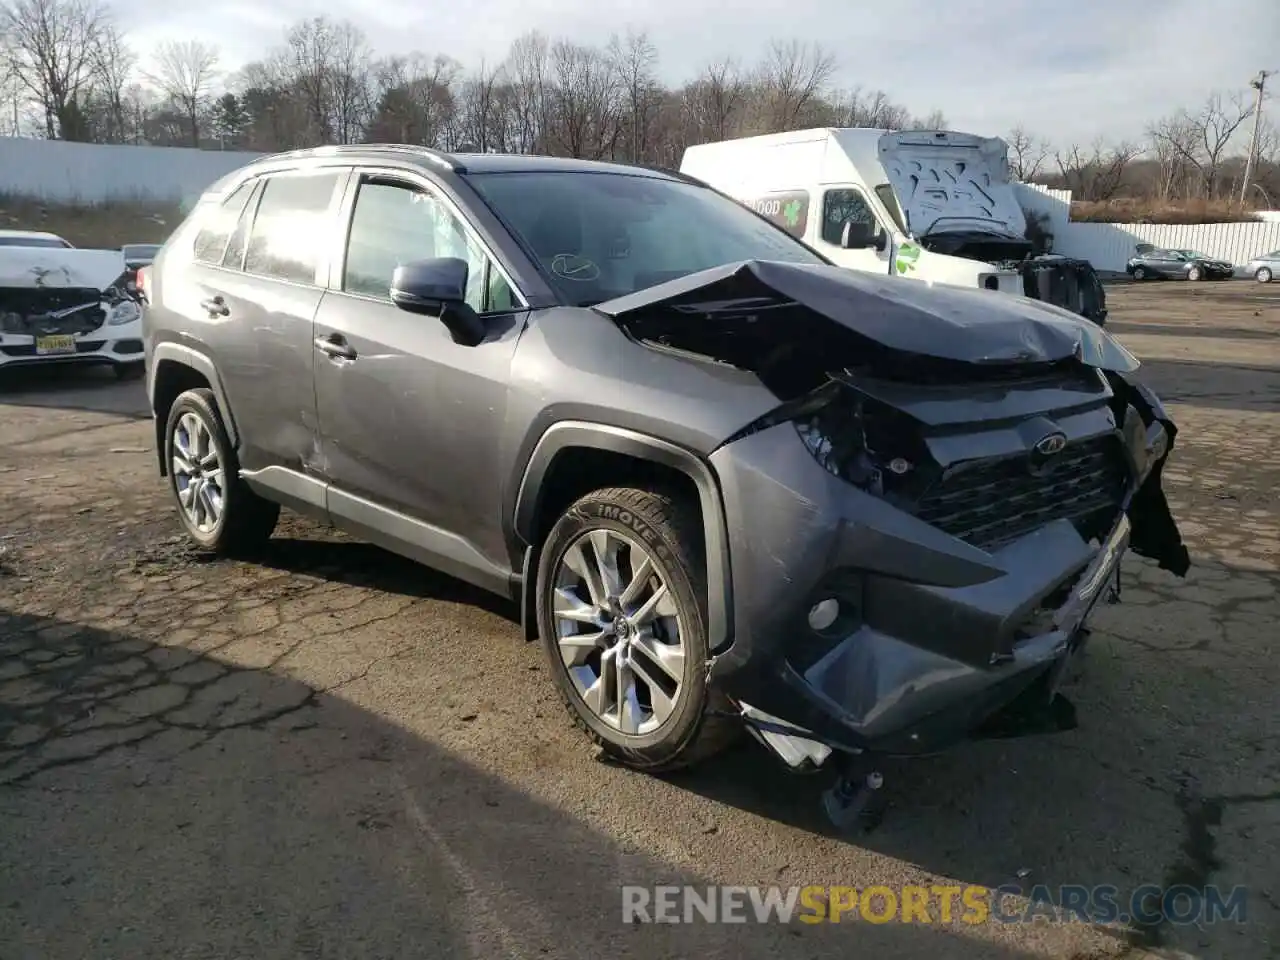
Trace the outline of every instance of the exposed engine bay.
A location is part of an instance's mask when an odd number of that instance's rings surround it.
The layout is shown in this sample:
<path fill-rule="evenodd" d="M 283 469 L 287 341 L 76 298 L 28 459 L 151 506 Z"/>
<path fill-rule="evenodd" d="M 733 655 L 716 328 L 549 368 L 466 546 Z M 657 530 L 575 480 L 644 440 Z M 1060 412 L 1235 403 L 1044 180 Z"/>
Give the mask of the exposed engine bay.
<path fill-rule="evenodd" d="M 39 337 L 59 335 L 81 336 L 97 330 L 110 320 L 118 322 L 125 316 L 132 318 L 139 314 L 138 296 L 129 283 L 130 272 L 120 251 L 10 247 L 0 250 L 0 335 Z"/>
<path fill-rule="evenodd" d="M 1090 261 L 1053 254 L 1034 255 L 1032 243 L 1024 238 L 973 230 L 949 230 L 921 237 L 921 244 L 930 251 L 991 264 L 999 269 L 1017 272 L 1023 279 L 1024 295 L 1062 308 L 1102 325 L 1107 317 L 1105 289 Z"/>

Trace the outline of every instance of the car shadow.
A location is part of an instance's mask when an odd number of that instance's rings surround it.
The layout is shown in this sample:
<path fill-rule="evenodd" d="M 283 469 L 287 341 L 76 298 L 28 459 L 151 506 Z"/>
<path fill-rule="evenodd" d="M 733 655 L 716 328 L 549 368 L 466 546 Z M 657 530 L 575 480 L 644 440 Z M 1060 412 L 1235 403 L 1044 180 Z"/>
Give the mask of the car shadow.
<path fill-rule="evenodd" d="M 0 817 L 5 825 L 4 856 L 0 858 L 0 939 L 6 957 L 126 956 L 132 958 L 212 957 L 297 958 L 650 957 L 760 958 L 871 957 L 1020 958 L 1032 954 L 920 924 L 626 924 L 622 918 L 622 885 L 705 884 L 630 845 L 608 838 L 565 812 L 534 799 L 449 751 L 343 699 L 266 669 L 244 669 L 182 647 L 165 646 L 125 633 L 0 609 Z"/>
<path fill-rule="evenodd" d="M 432 598 L 474 606 L 517 624 L 521 621 L 517 605 L 493 594 L 374 545 L 348 537 L 340 532 L 323 528 L 310 521 L 284 514 L 277 532 L 253 559 L 253 563 L 284 572 L 318 577 L 334 583 L 371 588 L 388 593 L 418 599 Z"/>

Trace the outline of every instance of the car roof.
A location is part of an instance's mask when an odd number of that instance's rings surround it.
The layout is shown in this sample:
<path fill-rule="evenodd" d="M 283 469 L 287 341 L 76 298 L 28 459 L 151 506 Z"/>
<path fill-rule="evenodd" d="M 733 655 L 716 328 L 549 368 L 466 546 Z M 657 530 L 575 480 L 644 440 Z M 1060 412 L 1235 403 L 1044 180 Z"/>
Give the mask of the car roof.
<path fill-rule="evenodd" d="M 460 175 L 471 173 L 550 172 L 615 173 L 675 180 L 685 179 L 678 172 L 602 161 L 523 154 L 497 153 L 448 153 L 416 145 L 387 143 L 322 146 L 264 156 L 252 162 L 249 167 L 298 160 L 339 159 L 357 163 L 377 163 L 392 160 L 419 164 L 426 167 L 443 168 Z"/>
<path fill-rule="evenodd" d="M 0 230 L 0 237 L 9 238 L 22 238 L 52 240 L 67 242 L 60 236 L 49 232 L 16 230 Z"/>

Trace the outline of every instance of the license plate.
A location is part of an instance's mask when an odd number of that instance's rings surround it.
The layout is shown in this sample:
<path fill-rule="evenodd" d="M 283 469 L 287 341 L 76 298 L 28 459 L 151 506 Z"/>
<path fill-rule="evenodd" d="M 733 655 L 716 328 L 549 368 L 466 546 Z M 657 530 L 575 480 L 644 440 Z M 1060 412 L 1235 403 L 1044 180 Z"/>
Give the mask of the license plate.
<path fill-rule="evenodd" d="M 75 354 L 76 350 L 76 344 L 74 336 L 68 335 L 37 337 L 35 345 L 37 355 Z"/>

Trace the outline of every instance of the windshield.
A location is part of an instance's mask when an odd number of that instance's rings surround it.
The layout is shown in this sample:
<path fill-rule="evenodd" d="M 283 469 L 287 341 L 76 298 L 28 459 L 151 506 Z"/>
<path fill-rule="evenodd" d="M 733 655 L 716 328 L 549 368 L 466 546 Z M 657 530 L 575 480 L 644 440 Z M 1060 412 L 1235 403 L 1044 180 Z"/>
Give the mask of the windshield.
<path fill-rule="evenodd" d="M 1193 250 L 1184 249 L 1175 251 L 1186 259 L 1209 259 L 1207 256 L 1200 252 Z"/>
<path fill-rule="evenodd" d="M 0 246 L 5 246 L 31 248 L 66 248 L 70 246 L 63 241 L 54 238 L 36 237 L 11 237 L 0 237 Z"/>
<path fill-rule="evenodd" d="M 821 265 L 827 261 L 782 230 L 734 201 L 706 188 L 679 181 L 624 174 L 540 171 L 471 174 L 469 181 L 539 262 L 562 303 L 584 306 L 619 297 L 699 271 L 745 260 L 768 260 Z"/>

